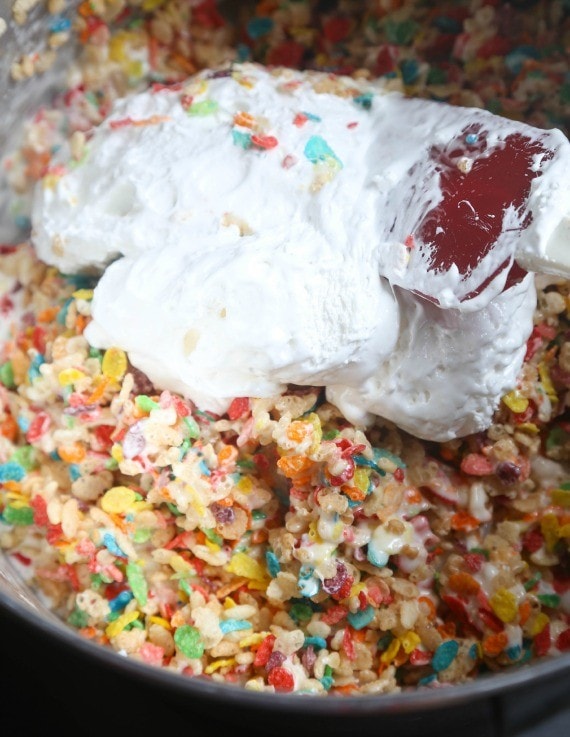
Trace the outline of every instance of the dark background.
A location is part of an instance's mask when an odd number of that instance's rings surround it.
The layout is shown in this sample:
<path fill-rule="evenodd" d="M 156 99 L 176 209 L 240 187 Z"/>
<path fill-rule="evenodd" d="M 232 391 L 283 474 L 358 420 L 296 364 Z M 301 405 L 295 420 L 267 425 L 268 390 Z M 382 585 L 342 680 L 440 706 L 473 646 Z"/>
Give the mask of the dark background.
<path fill-rule="evenodd" d="M 0 653 L 0 735 L 8 737 L 159 737 L 170 735 L 184 737 L 216 737 L 224 735 L 240 737 L 302 737 L 309 735 L 364 737 L 371 735 L 394 737 L 448 737 L 563 737 L 570 733 L 570 676 L 553 678 L 549 683 L 516 690 L 501 698 L 485 698 L 474 704 L 464 704 L 445 711 L 431 711 L 423 715 L 381 715 L 356 719 L 352 716 L 329 718 L 300 713 L 247 711 L 230 704 L 216 703 L 162 690 L 104 663 L 92 659 L 15 618 L 11 611 L 0 609 L 1 648 Z"/>

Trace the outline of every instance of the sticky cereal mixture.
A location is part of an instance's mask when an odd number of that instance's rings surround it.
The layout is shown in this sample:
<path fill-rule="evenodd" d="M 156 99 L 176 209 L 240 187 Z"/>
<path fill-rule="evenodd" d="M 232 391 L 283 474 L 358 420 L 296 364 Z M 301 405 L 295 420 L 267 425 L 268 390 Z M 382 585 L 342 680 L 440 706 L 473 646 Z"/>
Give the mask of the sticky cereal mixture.
<path fill-rule="evenodd" d="M 82 636 L 152 666 L 261 691 L 346 695 L 446 686 L 570 649 L 570 473 L 570 420 L 567 409 L 570 380 L 570 284 L 537 276 L 539 295 L 533 331 L 517 387 L 504 397 L 488 432 L 441 444 L 419 441 L 381 420 L 365 433 L 349 424 L 317 389 L 292 387 L 285 395 L 263 400 L 237 397 L 223 417 L 199 411 L 181 396 L 154 387 L 119 348 L 97 351 L 84 340 L 95 278 L 63 275 L 37 261 L 29 244 L 1 246 L 2 295 L 0 306 L 7 334 L 0 358 L 0 544 L 64 620 Z M 69 20 L 55 2 L 49 33 L 71 30 L 82 46 L 66 92 L 25 126 L 21 148 L 4 161 L 13 187 L 23 198 L 36 180 L 59 176 L 49 163 L 54 149 L 66 140 L 79 162 L 93 126 L 102 121 L 114 99 L 130 90 L 177 85 L 198 69 L 247 60 L 369 77 L 386 76 L 410 94 L 480 107 L 537 125 L 567 129 L 570 82 L 565 44 L 570 28 L 568 3 L 427 2 L 261 2 L 231 25 L 215 2 L 94 0 L 80 4 L 77 17 Z M 13 216 L 25 221 L 25 212 L 16 207 Z"/>

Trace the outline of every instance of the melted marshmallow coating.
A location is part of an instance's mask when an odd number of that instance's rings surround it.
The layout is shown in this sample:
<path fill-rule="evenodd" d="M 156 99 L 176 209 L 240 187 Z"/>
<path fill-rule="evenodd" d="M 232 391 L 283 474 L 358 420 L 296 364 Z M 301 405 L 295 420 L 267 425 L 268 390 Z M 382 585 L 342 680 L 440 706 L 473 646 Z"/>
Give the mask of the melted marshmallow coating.
<path fill-rule="evenodd" d="M 109 118 L 93 132 L 83 161 L 70 165 L 65 151 L 60 155 L 68 171 L 37 190 L 33 215 L 33 240 L 40 258 L 66 272 L 104 271 L 95 292 L 86 338 L 97 347 L 121 346 L 158 387 L 179 391 L 204 409 L 223 413 L 234 396 L 269 396 L 283 391 L 288 383 L 326 386 L 328 396 L 352 422 L 365 423 L 372 413 L 386 417 L 417 436 L 439 441 L 481 430 L 488 425 L 502 393 L 514 387 L 532 324 L 535 296 L 531 274 L 506 289 L 505 280 L 516 255 L 527 268 L 549 267 L 551 241 L 558 249 L 565 209 L 563 181 L 569 169 L 568 143 L 560 131 L 541 131 L 479 111 L 406 98 L 377 86 L 342 77 L 332 89 L 329 76 L 241 65 L 224 77 L 204 72 L 189 80 L 183 90 L 150 91 L 119 100 Z M 452 147 L 474 127 L 485 142 L 482 159 L 501 149 L 507 136 L 521 132 L 545 153 L 534 154 L 528 196 L 522 205 L 504 209 L 500 238 L 470 271 L 434 267 L 434 249 L 413 237 L 442 202 L 441 163 L 433 158 L 433 147 Z"/>

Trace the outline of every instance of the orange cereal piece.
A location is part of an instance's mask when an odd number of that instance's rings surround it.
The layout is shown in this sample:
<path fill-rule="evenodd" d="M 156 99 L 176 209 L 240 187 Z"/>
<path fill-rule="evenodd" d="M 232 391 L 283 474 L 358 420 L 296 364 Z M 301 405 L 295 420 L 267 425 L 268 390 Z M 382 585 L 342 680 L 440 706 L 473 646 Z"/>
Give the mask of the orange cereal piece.
<path fill-rule="evenodd" d="M 86 398 L 86 404 L 95 404 L 99 402 L 103 396 L 104 392 L 108 385 L 108 379 L 105 377 L 103 377 L 98 384 L 91 394 Z"/>
<path fill-rule="evenodd" d="M 14 441 L 17 437 L 19 428 L 17 423 L 11 414 L 7 414 L 5 418 L 0 422 L 0 434 L 9 440 Z"/>
<path fill-rule="evenodd" d="M 294 421 L 287 427 L 286 434 L 289 440 L 297 443 L 301 443 L 306 439 L 309 432 L 312 426 L 305 422 L 299 421 Z"/>
<path fill-rule="evenodd" d="M 449 578 L 448 585 L 450 589 L 459 594 L 469 595 L 476 594 L 480 587 L 480 585 L 477 580 L 467 573 L 463 572 L 453 573 Z"/>
<path fill-rule="evenodd" d="M 484 639 L 482 644 L 484 653 L 489 656 L 494 657 L 498 656 L 508 645 L 508 637 L 504 632 L 500 632 L 488 636 Z"/>
<path fill-rule="evenodd" d="M 84 445 L 79 442 L 75 442 L 67 446 L 62 446 L 57 449 L 58 454 L 63 461 L 67 463 L 77 463 L 85 458 L 86 452 Z"/>
<path fill-rule="evenodd" d="M 234 125 L 244 127 L 250 128 L 254 128 L 255 124 L 255 118 L 250 114 L 243 111 L 239 111 L 234 117 Z"/>
<path fill-rule="evenodd" d="M 480 526 L 480 520 L 479 520 L 463 510 L 460 510 L 453 515 L 451 519 L 451 528 L 456 531 L 470 532 Z"/>
<path fill-rule="evenodd" d="M 38 322 L 46 323 L 50 323 L 54 321 L 60 311 L 60 307 L 48 307 L 38 313 L 37 318 Z"/>
<path fill-rule="evenodd" d="M 520 626 L 524 626 L 527 621 L 531 613 L 531 605 L 529 599 L 524 599 L 519 606 L 519 622 Z"/>
<path fill-rule="evenodd" d="M 313 463 L 310 459 L 305 456 L 299 455 L 292 456 L 284 456 L 277 461 L 277 465 L 286 477 L 293 478 L 307 471 L 312 467 Z"/>
<path fill-rule="evenodd" d="M 226 464 L 232 462 L 236 460 L 238 456 L 238 452 L 236 448 L 232 445 L 224 445 L 220 450 L 217 455 L 218 462 L 221 464 Z"/>
<path fill-rule="evenodd" d="M 357 487 L 355 486 L 349 486 L 347 483 L 341 486 L 341 491 L 353 501 L 363 501 L 366 497 L 366 493 Z"/>
<path fill-rule="evenodd" d="M 431 620 L 435 619 L 436 615 L 436 608 L 434 603 L 429 597 L 425 596 L 421 596 L 417 599 L 421 609 L 427 617 Z"/>

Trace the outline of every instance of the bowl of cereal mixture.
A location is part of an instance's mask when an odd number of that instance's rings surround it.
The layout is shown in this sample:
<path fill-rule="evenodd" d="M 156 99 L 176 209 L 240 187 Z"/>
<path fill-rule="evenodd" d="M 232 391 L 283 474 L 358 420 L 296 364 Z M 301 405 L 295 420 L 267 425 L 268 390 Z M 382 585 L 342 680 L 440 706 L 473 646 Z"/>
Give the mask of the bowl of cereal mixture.
<path fill-rule="evenodd" d="M 216 2 L 212 0 L 29 2 L 0 3 L 0 157 L 0 562 L 0 603 L 5 611 L 87 659 L 176 695 L 256 710 L 334 719 L 383 718 L 396 729 L 407 719 L 526 689 L 552 688 L 570 674 L 570 254 L 565 198 L 570 125 L 569 8 L 565 2 L 395 2 Z"/>

